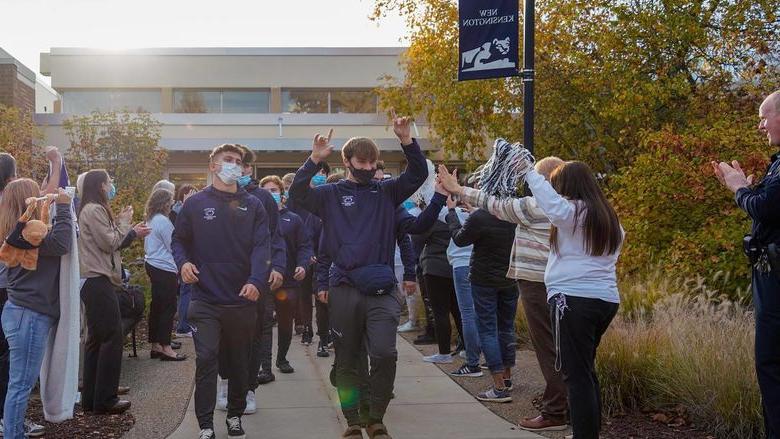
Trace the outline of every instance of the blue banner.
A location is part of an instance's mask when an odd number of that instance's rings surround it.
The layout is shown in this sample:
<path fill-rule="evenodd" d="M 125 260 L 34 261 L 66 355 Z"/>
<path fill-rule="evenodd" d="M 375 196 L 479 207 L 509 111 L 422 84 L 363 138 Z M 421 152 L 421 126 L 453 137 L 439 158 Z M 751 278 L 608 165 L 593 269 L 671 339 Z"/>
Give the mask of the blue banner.
<path fill-rule="evenodd" d="M 519 76 L 519 27 L 518 0 L 459 0 L 459 49 L 460 55 L 458 73 L 458 81 L 467 80 Z"/>

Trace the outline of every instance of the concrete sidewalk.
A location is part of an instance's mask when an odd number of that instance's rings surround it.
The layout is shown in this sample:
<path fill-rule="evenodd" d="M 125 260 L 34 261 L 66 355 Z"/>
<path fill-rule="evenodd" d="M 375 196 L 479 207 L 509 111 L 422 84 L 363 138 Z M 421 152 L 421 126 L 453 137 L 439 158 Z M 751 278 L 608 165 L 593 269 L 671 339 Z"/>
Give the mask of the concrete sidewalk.
<path fill-rule="evenodd" d="M 395 388 L 396 397 L 391 403 L 384 421 L 395 439 L 439 439 L 443 438 L 472 439 L 538 438 L 542 436 L 521 430 L 491 412 L 434 365 L 423 363 L 421 354 L 402 338 L 398 337 L 399 362 Z M 295 374 L 285 375 L 275 372 L 277 381 L 260 387 L 257 394 L 258 410 L 256 414 L 245 416 L 242 421 L 248 438 L 310 438 L 335 439 L 340 437 L 346 425 L 340 410 L 336 391 L 329 383 L 328 377 L 333 358 L 316 358 L 316 344 L 305 348 L 299 343 L 299 337 L 294 337 L 288 358 L 296 370 Z M 191 400 L 183 424 L 169 437 L 175 439 L 197 439 L 199 431 Z M 225 412 L 216 411 L 215 423 L 218 439 L 226 438 Z"/>

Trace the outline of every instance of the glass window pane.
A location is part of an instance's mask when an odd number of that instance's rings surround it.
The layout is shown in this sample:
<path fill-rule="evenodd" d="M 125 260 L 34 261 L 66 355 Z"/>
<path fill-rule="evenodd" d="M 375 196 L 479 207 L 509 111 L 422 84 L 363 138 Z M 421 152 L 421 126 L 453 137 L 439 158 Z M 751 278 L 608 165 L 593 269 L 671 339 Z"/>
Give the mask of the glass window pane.
<path fill-rule="evenodd" d="M 174 111 L 178 113 L 220 113 L 220 91 L 183 90 L 174 90 Z"/>
<path fill-rule="evenodd" d="M 328 113 L 328 91 L 286 90 L 282 92 L 282 108 L 283 112 L 294 113 Z"/>
<path fill-rule="evenodd" d="M 161 93 L 158 91 L 134 91 L 119 90 L 111 92 L 112 110 L 115 111 L 144 112 L 157 113 L 161 112 Z"/>
<path fill-rule="evenodd" d="M 188 173 L 186 172 L 170 171 L 168 179 L 175 184 L 177 188 L 184 184 L 190 184 L 200 189 L 206 188 L 207 184 L 207 172 L 197 173 Z"/>
<path fill-rule="evenodd" d="M 67 91 L 63 93 L 63 112 L 70 114 L 88 114 L 94 111 L 106 112 L 111 110 L 111 93 L 108 91 Z"/>
<path fill-rule="evenodd" d="M 335 91 L 331 92 L 331 113 L 377 113 L 377 100 L 376 96 L 372 91 L 365 90 L 363 91 Z"/>
<path fill-rule="evenodd" d="M 263 91 L 224 91 L 222 97 L 223 113 L 269 113 L 269 92 Z"/>

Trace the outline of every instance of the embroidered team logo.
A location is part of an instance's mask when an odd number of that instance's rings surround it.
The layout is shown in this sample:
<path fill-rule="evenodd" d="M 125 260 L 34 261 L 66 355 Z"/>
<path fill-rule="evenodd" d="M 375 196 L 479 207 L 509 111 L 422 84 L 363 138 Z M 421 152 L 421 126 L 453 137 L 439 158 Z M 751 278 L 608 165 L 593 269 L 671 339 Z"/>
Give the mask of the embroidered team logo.
<path fill-rule="evenodd" d="M 214 219 L 216 218 L 215 213 L 215 208 L 204 208 L 204 219 L 209 221 Z"/>
<path fill-rule="evenodd" d="M 349 207 L 354 206 L 355 202 L 354 200 L 354 196 L 350 195 L 346 195 L 348 196 L 342 196 L 342 206 L 347 207 Z"/>

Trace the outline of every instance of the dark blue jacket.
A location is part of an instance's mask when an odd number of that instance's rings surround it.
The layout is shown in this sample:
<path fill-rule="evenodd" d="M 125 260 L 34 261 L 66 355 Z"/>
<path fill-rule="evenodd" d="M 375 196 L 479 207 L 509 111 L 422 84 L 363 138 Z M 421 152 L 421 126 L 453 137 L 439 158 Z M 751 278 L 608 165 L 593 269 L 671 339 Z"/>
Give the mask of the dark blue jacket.
<path fill-rule="evenodd" d="M 739 189 L 734 196 L 738 205 L 749 215 L 753 222 L 752 227 L 752 235 L 763 247 L 773 243 L 780 243 L 780 152 L 773 155 L 765 176 L 755 187 Z"/>
<path fill-rule="evenodd" d="M 397 178 L 361 185 L 347 180 L 310 188 L 310 180 L 321 168 L 309 158 L 298 171 L 290 188 L 290 196 L 297 205 L 322 219 L 323 225 L 323 248 L 318 249 L 332 257 L 335 268 L 331 272 L 330 285 L 350 284 L 345 272 L 362 266 L 381 264 L 394 268 L 394 253 L 396 233 L 395 220 L 396 207 L 413 194 L 426 180 L 428 173 L 426 162 L 417 142 L 413 141 L 410 145 L 402 146 L 408 163 L 407 169 Z"/>
<path fill-rule="evenodd" d="M 253 195 L 259 199 L 266 211 L 268 218 L 269 231 L 272 237 L 271 248 L 271 260 L 272 268 L 278 272 L 283 273 L 287 265 L 286 256 L 286 246 L 284 240 L 278 232 L 278 224 L 279 218 L 278 207 L 273 197 L 269 191 L 259 187 L 257 181 L 253 180 L 245 189 L 249 194 Z"/>
<path fill-rule="evenodd" d="M 285 208 L 280 211 L 279 224 L 279 231 L 286 244 L 286 252 L 287 266 L 283 273 L 284 277 L 283 287 L 299 287 L 301 283 L 293 278 L 296 267 L 302 267 L 308 270 L 311 263 L 311 259 L 313 255 L 311 240 L 305 229 L 304 224 L 300 217 L 288 209 Z"/>
<path fill-rule="evenodd" d="M 305 229 L 312 242 L 313 253 L 316 255 L 318 254 L 322 226 L 322 222 L 320 218 L 306 210 L 297 206 L 292 199 L 288 199 L 285 206 L 291 211 L 299 216 L 303 220 Z"/>
<path fill-rule="evenodd" d="M 439 213 L 446 202 L 446 196 L 436 193 L 429 206 L 417 218 L 410 214 L 404 208 L 399 206 L 395 211 L 396 242 L 401 249 L 402 259 L 404 266 L 404 281 L 416 281 L 415 268 L 416 254 L 413 249 L 410 234 L 418 234 L 431 228 L 438 218 Z M 337 268 L 333 263 L 333 259 L 326 252 L 320 251 L 317 255 L 318 261 L 315 274 L 317 287 L 317 291 L 328 290 L 328 278 L 332 279 Z M 320 248 L 324 247 L 321 243 Z"/>
<path fill-rule="evenodd" d="M 257 198 L 240 189 L 235 193 L 221 192 L 210 186 L 189 198 L 178 215 L 172 242 L 173 255 L 179 270 L 187 262 L 193 263 L 199 271 L 199 282 L 192 286 L 193 299 L 220 305 L 248 305 L 250 301 L 238 295 L 245 284 L 251 283 L 263 294 L 269 293 L 268 282 L 270 266 L 270 235 L 266 210 Z"/>

